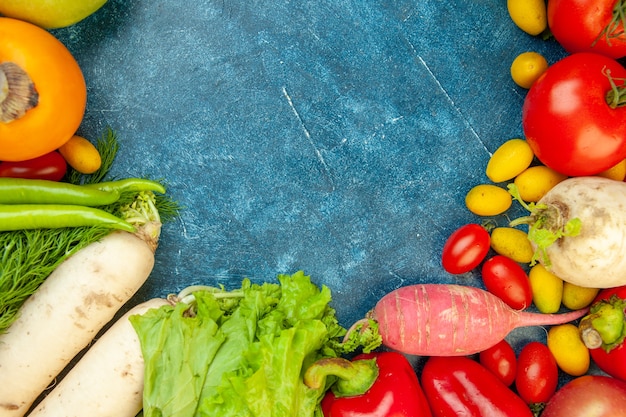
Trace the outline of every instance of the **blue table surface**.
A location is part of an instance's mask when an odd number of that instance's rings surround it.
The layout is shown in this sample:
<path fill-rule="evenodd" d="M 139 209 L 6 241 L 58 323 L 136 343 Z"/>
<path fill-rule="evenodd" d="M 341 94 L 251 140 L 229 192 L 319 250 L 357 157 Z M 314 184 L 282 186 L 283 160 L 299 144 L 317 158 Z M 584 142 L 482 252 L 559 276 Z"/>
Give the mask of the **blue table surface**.
<path fill-rule="evenodd" d="M 482 286 L 478 272 L 456 276 L 445 273 L 440 262 L 441 249 L 449 234 L 464 223 L 483 221 L 465 208 L 464 196 L 472 186 L 488 181 L 484 172 L 491 153 L 506 140 L 522 136 L 521 109 L 526 91 L 514 85 L 508 68 L 519 53 L 532 50 L 542 53 L 551 64 L 566 55 L 558 43 L 525 34 L 510 21 L 505 2 L 498 0 L 388 0 L 321 0 L 317 1 L 263 0 L 111 0 L 94 15 L 74 26 L 52 32 L 68 46 L 83 69 L 88 87 L 88 104 L 80 133 L 94 141 L 109 126 L 117 132 L 121 147 L 112 174 L 118 177 L 141 176 L 166 179 L 169 195 L 185 207 L 178 218 L 164 227 L 153 273 L 130 304 L 179 291 L 188 285 L 202 283 L 237 288 L 245 276 L 256 282 L 274 281 L 277 274 L 305 271 L 318 285 L 329 285 L 340 322 L 346 327 L 365 314 L 383 294 L 405 284 L 433 282 Z M 545 339 L 545 328 L 516 329 L 508 338 L 517 348 L 530 339 Z M 493 219 L 505 225 L 505 216 Z"/>

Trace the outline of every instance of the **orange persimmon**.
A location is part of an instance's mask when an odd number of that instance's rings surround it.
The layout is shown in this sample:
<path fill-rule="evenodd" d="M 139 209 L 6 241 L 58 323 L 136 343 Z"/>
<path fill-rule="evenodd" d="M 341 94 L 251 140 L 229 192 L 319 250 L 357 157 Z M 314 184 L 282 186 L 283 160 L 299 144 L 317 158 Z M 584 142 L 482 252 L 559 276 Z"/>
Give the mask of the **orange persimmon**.
<path fill-rule="evenodd" d="M 87 97 L 86 85 L 81 68 L 65 45 L 49 32 L 33 24 L 10 18 L 0 17 L 0 161 L 20 161 L 35 158 L 57 149 L 73 136 L 81 123 L 84 115 Z M 31 89 L 25 88 L 26 83 Z M 29 96 L 24 98 L 29 90 Z"/>

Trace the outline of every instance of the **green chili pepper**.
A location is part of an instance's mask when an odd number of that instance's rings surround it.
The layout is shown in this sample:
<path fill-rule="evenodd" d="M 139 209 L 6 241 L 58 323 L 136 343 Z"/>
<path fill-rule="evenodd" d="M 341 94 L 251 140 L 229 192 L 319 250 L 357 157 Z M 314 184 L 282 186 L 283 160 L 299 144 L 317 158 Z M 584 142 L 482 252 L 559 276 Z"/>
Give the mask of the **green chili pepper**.
<path fill-rule="evenodd" d="M 111 204 L 117 201 L 120 195 L 119 191 L 114 190 L 108 191 L 62 182 L 43 180 L 12 178 L 0 178 L 0 204 L 67 204 L 87 206 L 99 206 Z"/>
<path fill-rule="evenodd" d="M 152 180 L 139 178 L 126 178 L 126 179 L 111 181 L 88 184 L 84 187 L 94 188 L 102 191 L 115 192 L 132 192 L 151 191 L 165 194 L 166 190 L 164 186 L 160 183 Z"/>
<path fill-rule="evenodd" d="M 134 233 L 135 228 L 129 223 L 103 210 L 92 207 L 72 205 L 37 204 L 12 204 L 10 205 L 0 205 L 0 231 L 12 231 L 28 229 L 44 229 L 86 226 L 104 226 Z"/>

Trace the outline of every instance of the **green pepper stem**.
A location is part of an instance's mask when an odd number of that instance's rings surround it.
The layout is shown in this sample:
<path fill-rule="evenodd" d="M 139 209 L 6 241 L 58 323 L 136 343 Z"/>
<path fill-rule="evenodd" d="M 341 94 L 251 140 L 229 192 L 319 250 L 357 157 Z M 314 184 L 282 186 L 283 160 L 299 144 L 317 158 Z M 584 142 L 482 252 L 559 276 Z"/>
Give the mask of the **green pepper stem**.
<path fill-rule="evenodd" d="M 375 359 L 365 359 L 352 361 L 342 358 L 323 358 L 312 364 L 306 371 L 304 375 L 304 382 L 310 389 L 321 389 L 326 385 L 326 381 L 329 376 L 338 378 L 331 387 L 332 392 L 337 397 L 343 397 L 361 395 L 368 391 L 377 379 L 379 374 L 379 369 Z"/>
<path fill-rule="evenodd" d="M 626 300 L 620 298 L 615 295 L 608 300 L 603 300 L 596 303 L 591 307 L 589 314 L 582 319 L 579 325 L 579 330 L 582 340 L 588 348 L 596 348 L 601 347 L 608 352 L 622 344 L 626 335 L 626 315 L 624 311 L 626 307 Z"/>

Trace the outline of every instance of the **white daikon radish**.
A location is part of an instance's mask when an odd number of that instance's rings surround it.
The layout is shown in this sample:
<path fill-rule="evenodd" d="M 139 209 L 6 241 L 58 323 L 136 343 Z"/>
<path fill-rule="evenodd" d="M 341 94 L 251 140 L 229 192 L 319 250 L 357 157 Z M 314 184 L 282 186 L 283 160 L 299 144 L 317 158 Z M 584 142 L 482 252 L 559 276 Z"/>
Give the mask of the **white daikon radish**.
<path fill-rule="evenodd" d="M 80 351 L 84 349 L 119 310 L 145 282 L 154 267 L 154 254 L 159 227 L 145 235 L 151 237 L 153 241 L 149 242 L 129 232 L 113 232 L 98 242 L 89 245 L 65 260 L 24 304 L 20 310 L 17 319 L 0 338 L 0 417 L 22 417 L 37 398 Z"/>
<path fill-rule="evenodd" d="M 141 410 L 144 379 L 144 363 L 140 344 L 137 334 L 129 320 L 132 314 L 142 314 L 149 310 L 167 304 L 167 300 L 156 298 L 135 306 L 112 325 L 71 369 L 60 382 L 33 410 L 28 417 L 134 417 Z"/>
<path fill-rule="evenodd" d="M 549 191 L 534 205 L 525 205 L 531 212 L 530 217 L 513 220 L 513 224 L 529 224 L 529 238 L 536 249 L 539 261 L 549 270 L 563 280 L 582 287 L 609 288 L 626 284 L 626 182 L 591 175 L 590 177 L 573 177 L 560 182 Z"/>

